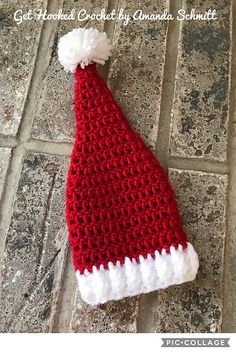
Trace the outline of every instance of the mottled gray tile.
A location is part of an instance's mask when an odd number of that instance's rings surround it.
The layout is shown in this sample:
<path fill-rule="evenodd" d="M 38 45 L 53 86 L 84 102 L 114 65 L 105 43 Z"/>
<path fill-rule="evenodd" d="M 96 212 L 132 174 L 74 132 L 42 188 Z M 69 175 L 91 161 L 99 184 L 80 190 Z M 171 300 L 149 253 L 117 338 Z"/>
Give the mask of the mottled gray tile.
<path fill-rule="evenodd" d="M 226 199 L 227 177 L 222 175 L 190 171 L 183 171 L 172 169 L 170 171 L 170 179 L 177 197 L 187 233 L 199 256 L 200 267 L 195 281 L 178 286 L 174 286 L 158 292 L 158 305 L 155 315 L 156 327 L 156 331 L 161 332 L 219 332 L 221 328 L 223 301 L 223 292 L 224 246 L 226 227 Z"/>
<path fill-rule="evenodd" d="M 78 294 L 77 300 L 73 314 L 71 324 L 71 328 L 73 332 L 88 333 L 129 333 L 136 332 L 136 319 L 138 308 L 138 304 L 137 297 L 129 298 L 118 301 L 114 301 L 94 307 L 83 302 Z"/>
<path fill-rule="evenodd" d="M 34 0 L 25 0 L 21 1 L 13 0 L 9 1 L 1 2 L 0 17 L 0 45 L 1 49 L 0 54 L 1 69 L 0 76 L 0 133 L 4 135 L 16 135 L 19 127 L 33 69 L 42 26 L 42 22 L 35 19 L 27 20 L 18 25 L 14 19 L 14 12 L 21 10 L 24 15 L 30 9 L 46 9 L 47 0 L 39 0 L 36 5 Z M 21 14 L 18 12 L 17 18 Z"/>
<path fill-rule="evenodd" d="M 176 82 L 172 121 L 172 127 L 170 139 L 170 149 L 171 155 L 176 156 L 213 159 L 221 161 L 226 159 L 227 136 L 229 101 L 230 53 L 231 21 L 231 0 L 217 1 L 186 0 L 186 9 L 189 13 L 193 8 L 198 12 L 204 13 L 208 8 L 217 10 L 217 19 L 209 21 L 183 21 L 182 24 L 179 46 L 178 61 L 176 75 Z"/>
<path fill-rule="evenodd" d="M 65 176 L 68 165 L 67 158 L 34 153 L 25 155 L 24 163 L 15 199 L 10 227 L 7 236 L 1 270 L 1 284 L 0 296 L 1 300 L 0 315 L 0 331 L 5 332 L 46 332 L 51 329 L 54 313 L 54 307 L 60 285 L 67 246 L 67 234 L 65 224 L 64 199 L 65 189 Z"/>
<path fill-rule="evenodd" d="M 115 49 L 111 58 L 111 63 L 108 81 L 115 98 L 121 107 L 134 128 L 140 133 L 142 137 L 149 146 L 153 148 L 156 142 L 160 107 L 160 100 L 165 56 L 167 21 L 155 21 L 133 20 L 132 18 L 128 25 L 124 25 L 124 21 L 117 21 L 114 31 L 113 41 Z M 125 13 L 131 16 L 138 10 L 142 9 L 145 14 L 160 13 L 164 11 L 168 6 L 168 1 L 162 0 L 157 2 L 143 1 L 135 1 L 122 1 L 122 7 Z"/>
<path fill-rule="evenodd" d="M 72 141 L 75 133 L 75 121 L 73 107 L 74 83 L 74 75 L 70 73 L 66 73 L 58 60 L 57 51 L 57 45 L 58 39 L 66 33 L 77 27 L 94 27 L 103 30 L 104 22 L 102 21 L 88 20 L 80 22 L 78 20 L 74 21 L 68 21 L 61 21 L 56 37 L 51 39 L 51 61 L 42 84 L 40 94 L 40 98 L 36 106 L 32 134 L 32 136 L 40 140 L 55 141 Z M 78 2 L 70 1 L 64 3 L 63 11 L 69 14 L 73 8 L 77 12 L 82 9 L 86 9 L 88 14 L 99 13 L 101 9 L 107 7 L 107 1 L 100 0 L 95 2 L 92 0 L 87 1 L 83 0 Z"/>

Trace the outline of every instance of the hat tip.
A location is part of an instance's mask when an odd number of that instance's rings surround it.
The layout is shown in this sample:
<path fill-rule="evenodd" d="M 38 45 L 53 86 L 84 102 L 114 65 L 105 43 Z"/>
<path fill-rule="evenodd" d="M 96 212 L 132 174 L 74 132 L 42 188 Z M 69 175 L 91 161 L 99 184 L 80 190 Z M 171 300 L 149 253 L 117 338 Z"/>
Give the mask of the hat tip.
<path fill-rule="evenodd" d="M 59 61 L 66 71 L 69 72 L 74 73 L 79 64 L 82 68 L 92 63 L 98 63 L 103 65 L 107 59 L 108 60 L 111 55 L 111 51 L 113 47 L 110 40 L 105 32 L 101 32 L 94 28 L 77 28 L 66 34 L 59 39 L 58 48 L 58 57 Z"/>

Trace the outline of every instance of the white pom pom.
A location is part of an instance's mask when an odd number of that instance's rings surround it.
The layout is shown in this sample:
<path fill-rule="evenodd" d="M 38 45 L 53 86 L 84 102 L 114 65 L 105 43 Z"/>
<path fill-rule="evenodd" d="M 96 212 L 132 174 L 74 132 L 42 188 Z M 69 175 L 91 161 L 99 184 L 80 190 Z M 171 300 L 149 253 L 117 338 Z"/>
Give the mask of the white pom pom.
<path fill-rule="evenodd" d="M 83 68 L 88 65 L 92 63 L 97 63 L 104 64 L 111 54 L 112 45 L 105 32 L 100 32 L 96 29 L 91 28 L 87 29 L 83 28 L 79 28 L 73 30 L 60 38 L 58 45 L 58 54 L 59 60 L 65 70 L 74 73 L 78 64 Z"/>

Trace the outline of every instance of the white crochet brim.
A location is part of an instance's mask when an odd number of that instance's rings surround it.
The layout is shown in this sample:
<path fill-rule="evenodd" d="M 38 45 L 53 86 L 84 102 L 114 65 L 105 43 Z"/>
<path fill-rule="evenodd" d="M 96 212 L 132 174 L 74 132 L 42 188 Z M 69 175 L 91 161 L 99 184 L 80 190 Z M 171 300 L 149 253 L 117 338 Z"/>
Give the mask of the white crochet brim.
<path fill-rule="evenodd" d="M 122 298 L 150 292 L 158 289 L 165 288 L 171 285 L 181 284 L 181 283 L 194 280 L 199 266 L 198 256 L 190 242 L 185 249 L 180 244 L 177 250 L 172 245 L 168 254 L 164 249 L 160 254 L 157 250 L 154 258 L 150 255 L 145 258 L 139 255 L 139 263 L 134 259 L 130 260 L 127 256 L 122 266 L 118 260 L 115 266 L 111 261 L 108 265 L 108 269 L 104 269 L 102 264 L 98 270 L 94 265 L 92 273 L 87 270 L 82 274 L 78 271 L 76 271 L 80 293 L 83 300 L 89 304 L 94 305 L 101 304 L 111 300 L 118 300 Z"/>

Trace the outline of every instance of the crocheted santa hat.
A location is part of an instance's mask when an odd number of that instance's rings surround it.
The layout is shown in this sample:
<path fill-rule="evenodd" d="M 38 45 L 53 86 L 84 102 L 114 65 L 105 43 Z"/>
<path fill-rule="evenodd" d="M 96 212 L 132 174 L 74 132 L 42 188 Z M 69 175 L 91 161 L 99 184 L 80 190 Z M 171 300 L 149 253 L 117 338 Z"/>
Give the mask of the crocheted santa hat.
<path fill-rule="evenodd" d="M 104 64 L 111 54 L 112 45 L 105 34 L 91 28 L 87 29 L 79 28 L 67 34 L 60 39 L 58 48 L 59 60 L 66 70 L 76 74 L 74 107 L 76 118 L 76 136 L 68 174 L 66 196 L 66 211 L 70 242 L 72 250 L 74 265 L 82 298 L 88 303 L 92 305 L 152 291 L 195 279 L 198 268 L 198 257 L 183 228 L 174 194 L 166 174 L 153 154 L 130 125 L 106 84 L 96 71 L 96 63 Z"/>

